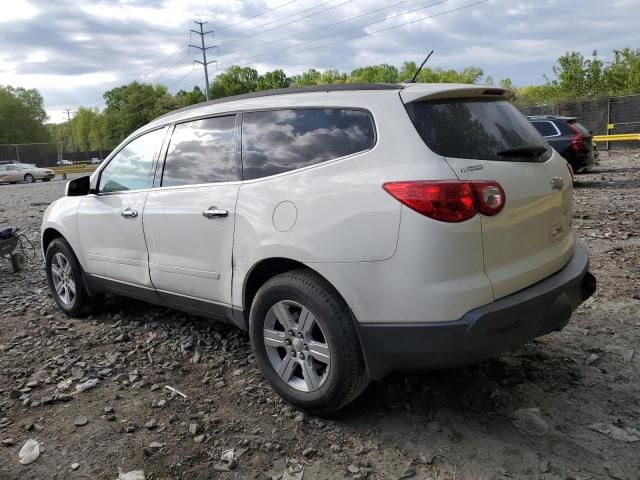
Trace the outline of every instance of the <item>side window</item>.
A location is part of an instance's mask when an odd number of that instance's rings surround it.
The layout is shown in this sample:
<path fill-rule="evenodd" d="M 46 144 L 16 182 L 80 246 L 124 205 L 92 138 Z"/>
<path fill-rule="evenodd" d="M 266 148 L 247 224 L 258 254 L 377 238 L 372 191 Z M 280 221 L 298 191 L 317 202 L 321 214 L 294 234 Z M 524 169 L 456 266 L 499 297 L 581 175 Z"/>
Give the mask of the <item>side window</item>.
<path fill-rule="evenodd" d="M 237 180 L 236 149 L 236 115 L 217 117 L 182 123 L 176 125 L 168 147 L 162 180 L 162 186 L 172 186 L 202 184 Z"/>
<path fill-rule="evenodd" d="M 115 155 L 101 172 L 99 188 L 100 193 L 116 192 L 149 188 L 153 185 L 153 162 L 155 154 L 160 147 L 166 129 L 162 128 L 143 135 L 130 142 Z"/>
<path fill-rule="evenodd" d="M 253 179 L 278 174 L 370 149 L 375 144 L 375 130 L 370 113 L 361 110 L 329 108 L 327 109 L 298 109 L 250 112 L 244 113 L 243 118 L 242 149 L 243 179 Z"/>
<path fill-rule="evenodd" d="M 533 126 L 537 129 L 540 134 L 545 137 L 554 136 L 558 134 L 558 133 L 554 125 L 551 122 L 545 121 L 543 122 L 532 122 Z"/>

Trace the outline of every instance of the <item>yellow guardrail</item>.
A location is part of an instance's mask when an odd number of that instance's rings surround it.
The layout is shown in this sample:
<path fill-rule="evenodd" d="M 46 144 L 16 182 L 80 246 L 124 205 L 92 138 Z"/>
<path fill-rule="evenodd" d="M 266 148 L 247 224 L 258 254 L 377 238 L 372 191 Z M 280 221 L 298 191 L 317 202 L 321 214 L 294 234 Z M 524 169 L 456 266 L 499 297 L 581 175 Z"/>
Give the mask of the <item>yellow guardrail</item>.
<path fill-rule="evenodd" d="M 598 142 L 602 142 L 625 141 L 640 141 L 640 133 L 633 133 L 631 134 L 624 134 L 602 135 L 597 135 L 593 136 L 593 141 Z"/>
<path fill-rule="evenodd" d="M 86 164 L 75 164 L 73 165 L 66 165 L 62 166 L 50 167 L 49 169 L 53 171 L 58 175 L 63 175 L 77 173 L 92 173 L 96 169 L 98 165 Z"/>

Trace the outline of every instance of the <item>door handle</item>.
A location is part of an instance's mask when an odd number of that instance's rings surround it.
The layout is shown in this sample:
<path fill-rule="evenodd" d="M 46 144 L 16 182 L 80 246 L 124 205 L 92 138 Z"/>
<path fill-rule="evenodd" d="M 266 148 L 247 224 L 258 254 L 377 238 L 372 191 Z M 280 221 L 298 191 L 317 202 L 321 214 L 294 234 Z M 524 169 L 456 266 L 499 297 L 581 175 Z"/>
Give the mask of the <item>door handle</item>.
<path fill-rule="evenodd" d="M 128 207 L 126 209 L 121 212 L 121 216 L 129 218 L 134 218 L 138 216 L 138 212 Z"/>
<path fill-rule="evenodd" d="M 224 209 L 220 209 L 214 206 L 212 206 L 202 212 L 203 216 L 208 218 L 219 217 L 224 217 L 228 216 L 228 210 Z"/>

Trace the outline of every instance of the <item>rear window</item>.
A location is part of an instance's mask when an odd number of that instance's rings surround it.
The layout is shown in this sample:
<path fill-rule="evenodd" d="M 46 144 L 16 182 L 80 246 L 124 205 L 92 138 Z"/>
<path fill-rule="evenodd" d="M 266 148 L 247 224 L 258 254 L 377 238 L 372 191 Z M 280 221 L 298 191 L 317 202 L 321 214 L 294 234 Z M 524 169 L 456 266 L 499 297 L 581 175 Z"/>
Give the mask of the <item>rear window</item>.
<path fill-rule="evenodd" d="M 560 134 L 558 130 L 552 122 L 548 121 L 534 121 L 536 122 L 531 122 L 533 126 L 537 129 L 539 133 L 545 137 L 557 136 Z"/>
<path fill-rule="evenodd" d="M 250 112 L 243 113 L 242 149 L 243 179 L 254 179 L 286 172 L 370 149 L 375 144 L 375 134 L 373 122 L 370 114 L 364 110 L 331 108 L 319 109 L 288 109 L 268 111 Z"/>
<path fill-rule="evenodd" d="M 495 101 L 460 99 L 450 99 L 435 101 L 414 102 L 406 105 L 408 113 L 419 134 L 430 149 L 436 153 L 445 157 L 500 161 L 546 161 L 551 155 L 552 151 L 541 135 L 530 123 L 510 102 L 502 100 Z M 543 147 L 547 150 L 542 155 L 498 155 L 499 152 L 521 149 L 527 147 Z"/>

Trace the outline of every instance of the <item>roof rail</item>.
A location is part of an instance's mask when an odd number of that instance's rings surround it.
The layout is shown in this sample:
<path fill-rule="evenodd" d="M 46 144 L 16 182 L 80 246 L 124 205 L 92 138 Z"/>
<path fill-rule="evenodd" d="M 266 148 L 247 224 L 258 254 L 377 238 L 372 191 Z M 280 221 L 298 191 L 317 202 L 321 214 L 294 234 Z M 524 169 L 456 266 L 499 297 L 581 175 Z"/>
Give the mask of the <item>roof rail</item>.
<path fill-rule="evenodd" d="M 221 98 L 199 103 L 169 112 L 159 117 L 155 120 L 161 119 L 167 116 L 187 111 L 205 106 L 229 102 L 246 99 L 292 94 L 316 92 L 349 91 L 366 90 L 402 90 L 405 86 L 398 84 L 385 83 L 363 84 L 354 83 L 352 84 L 347 83 L 345 84 L 336 84 L 316 85 L 268 90 L 248 93 Z"/>

